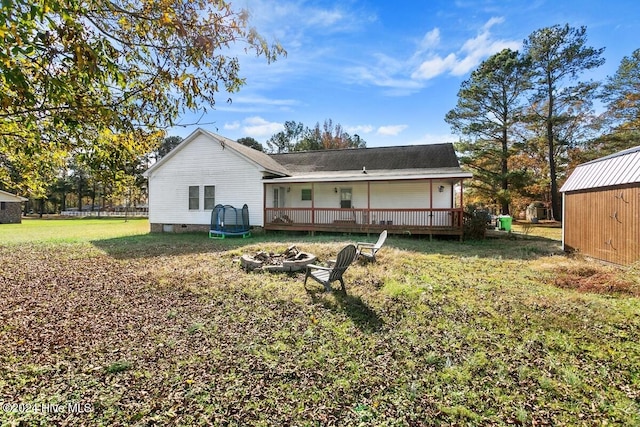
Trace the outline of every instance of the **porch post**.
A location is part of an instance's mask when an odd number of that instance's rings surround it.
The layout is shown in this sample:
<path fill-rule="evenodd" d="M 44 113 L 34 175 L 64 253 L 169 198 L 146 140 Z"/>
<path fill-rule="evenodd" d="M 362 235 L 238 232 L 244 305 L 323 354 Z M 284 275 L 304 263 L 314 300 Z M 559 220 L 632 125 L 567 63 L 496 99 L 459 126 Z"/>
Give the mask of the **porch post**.
<path fill-rule="evenodd" d="M 460 182 L 460 189 L 461 187 L 460 194 L 460 201 L 461 219 L 462 217 L 462 213 L 464 212 L 463 199 L 463 185 L 464 179 L 461 179 Z"/>
<path fill-rule="evenodd" d="M 263 182 L 263 221 L 262 219 L 263 225 L 262 223 L 263 228 L 266 226 L 267 222 L 266 201 L 266 196 L 267 188 L 266 183 Z"/>
<path fill-rule="evenodd" d="M 371 210 L 370 201 L 370 189 L 371 181 L 367 181 L 367 213 L 366 217 L 367 219 L 367 223 L 366 227 L 368 231 L 370 226 L 372 222 Z"/>
<path fill-rule="evenodd" d="M 433 179 L 431 178 L 429 179 L 430 189 L 430 197 L 429 210 L 430 208 L 429 215 L 429 227 L 431 228 L 433 225 Z"/>
<path fill-rule="evenodd" d="M 463 184 L 464 180 L 462 177 L 460 180 L 460 207 L 459 218 L 459 222 L 458 224 L 459 228 L 462 228 L 464 219 L 463 217 L 464 213 L 463 198 Z M 462 241 L 462 237 L 461 235 L 461 239 Z"/>
<path fill-rule="evenodd" d="M 312 191 L 311 208 L 311 221 L 312 225 L 315 225 L 315 186 L 314 182 L 311 183 L 312 187 Z"/>

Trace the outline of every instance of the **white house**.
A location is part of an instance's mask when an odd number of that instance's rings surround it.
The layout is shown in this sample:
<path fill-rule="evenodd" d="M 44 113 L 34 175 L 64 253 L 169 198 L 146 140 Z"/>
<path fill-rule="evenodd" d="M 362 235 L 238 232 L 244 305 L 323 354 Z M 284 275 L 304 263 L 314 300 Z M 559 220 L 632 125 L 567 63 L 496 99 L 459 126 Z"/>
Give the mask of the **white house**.
<path fill-rule="evenodd" d="M 241 207 L 246 203 L 249 207 L 250 225 L 259 226 L 263 225 L 263 179 L 273 176 L 286 176 L 286 170 L 266 154 L 202 129 L 197 129 L 144 174 L 148 178 L 149 200 L 149 219 L 152 232 L 169 231 L 209 231 L 211 213 L 216 204 L 222 204 Z"/>
<path fill-rule="evenodd" d="M 452 144 L 442 144 L 339 150 L 327 150 L 268 155 L 199 128 L 145 173 L 149 182 L 149 215 L 152 232 L 208 230 L 212 210 L 217 203 L 239 207 L 248 204 L 251 225 L 269 230 L 335 231 L 344 232 L 375 232 L 386 228 L 391 233 L 445 234 L 462 235 L 462 217 L 463 211 L 462 182 L 472 175 L 461 170 Z"/>

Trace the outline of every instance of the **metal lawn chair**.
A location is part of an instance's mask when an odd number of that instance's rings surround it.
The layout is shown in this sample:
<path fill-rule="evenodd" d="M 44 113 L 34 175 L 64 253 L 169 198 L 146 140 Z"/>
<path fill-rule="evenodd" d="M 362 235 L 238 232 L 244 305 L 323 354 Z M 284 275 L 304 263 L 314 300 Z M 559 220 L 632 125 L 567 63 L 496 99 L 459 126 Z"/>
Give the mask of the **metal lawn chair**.
<path fill-rule="evenodd" d="M 332 261 L 332 266 L 328 267 L 311 264 L 307 266 L 304 284 L 306 290 L 307 279 L 310 277 L 323 285 L 326 291 L 332 291 L 331 282 L 339 281 L 342 287 L 342 292 L 347 293 L 342 275 L 354 260 L 356 256 L 356 247 L 352 244 L 345 247 L 339 252 L 335 261 Z"/>
<path fill-rule="evenodd" d="M 357 256 L 361 256 L 365 259 L 372 261 L 376 261 L 376 254 L 380 249 L 384 243 L 387 237 L 387 230 L 384 230 L 380 235 L 376 243 L 361 242 L 357 242 L 356 247 L 357 252 Z"/>

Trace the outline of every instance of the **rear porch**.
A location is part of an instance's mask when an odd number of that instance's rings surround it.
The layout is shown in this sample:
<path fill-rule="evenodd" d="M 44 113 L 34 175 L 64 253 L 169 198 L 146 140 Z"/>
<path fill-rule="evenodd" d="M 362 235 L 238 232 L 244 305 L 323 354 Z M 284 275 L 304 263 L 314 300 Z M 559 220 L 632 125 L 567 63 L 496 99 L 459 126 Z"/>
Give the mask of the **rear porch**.
<path fill-rule="evenodd" d="M 361 233 L 378 233 L 386 229 L 390 233 L 394 234 L 451 235 L 462 236 L 463 232 L 462 215 L 462 208 L 438 209 L 352 209 L 330 208 L 265 208 L 265 230 L 282 230 Z"/>
<path fill-rule="evenodd" d="M 378 233 L 386 229 L 391 234 L 451 235 L 462 237 L 463 229 L 462 179 L 449 177 L 375 181 L 295 182 L 278 180 L 265 184 L 264 217 L 264 230 L 282 230 L 360 233 Z"/>

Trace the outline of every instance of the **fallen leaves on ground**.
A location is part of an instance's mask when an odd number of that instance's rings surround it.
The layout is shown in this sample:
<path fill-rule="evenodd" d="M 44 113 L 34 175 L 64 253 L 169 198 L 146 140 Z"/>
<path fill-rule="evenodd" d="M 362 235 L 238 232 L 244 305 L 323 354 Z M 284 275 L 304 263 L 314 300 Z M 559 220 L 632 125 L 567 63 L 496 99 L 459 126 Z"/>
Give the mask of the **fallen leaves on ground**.
<path fill-rule="evenodd" d="M 117 259 L 89 245 L 32 245 L 0 248 L 0 402 L 90 404 L 88 412 L 0 412 L 1 423 L 89 425 L 364 425 L 593 424 L 602 420 L 621 425 L 638 420 L 639 392 L 638 316 L 627 318 L 624 325 L 607 317 L 629 315 L 618 313 L 615 301 L 592 299 L 579 302 L 545 288 L 534 289 L 534 271 L 517 271 L 521 261 L 411 253 L 391 248 L 381 251 L 378 264 L 354 264 L 347 272 L 347 297 L 302 288 L 303 274 L 257 274 L 244 272 L 237 263 L 238 250 L 163 250 L 150 246 L 148 255 L 119 253 Z M 325 260 L 337 252 L 342 244 L 309 244 L 307 249 Z M 249 245 L 241 250 L 251 252 L 261 248 Z M 280 250 L 275 244 L 265 250 Z"/>

